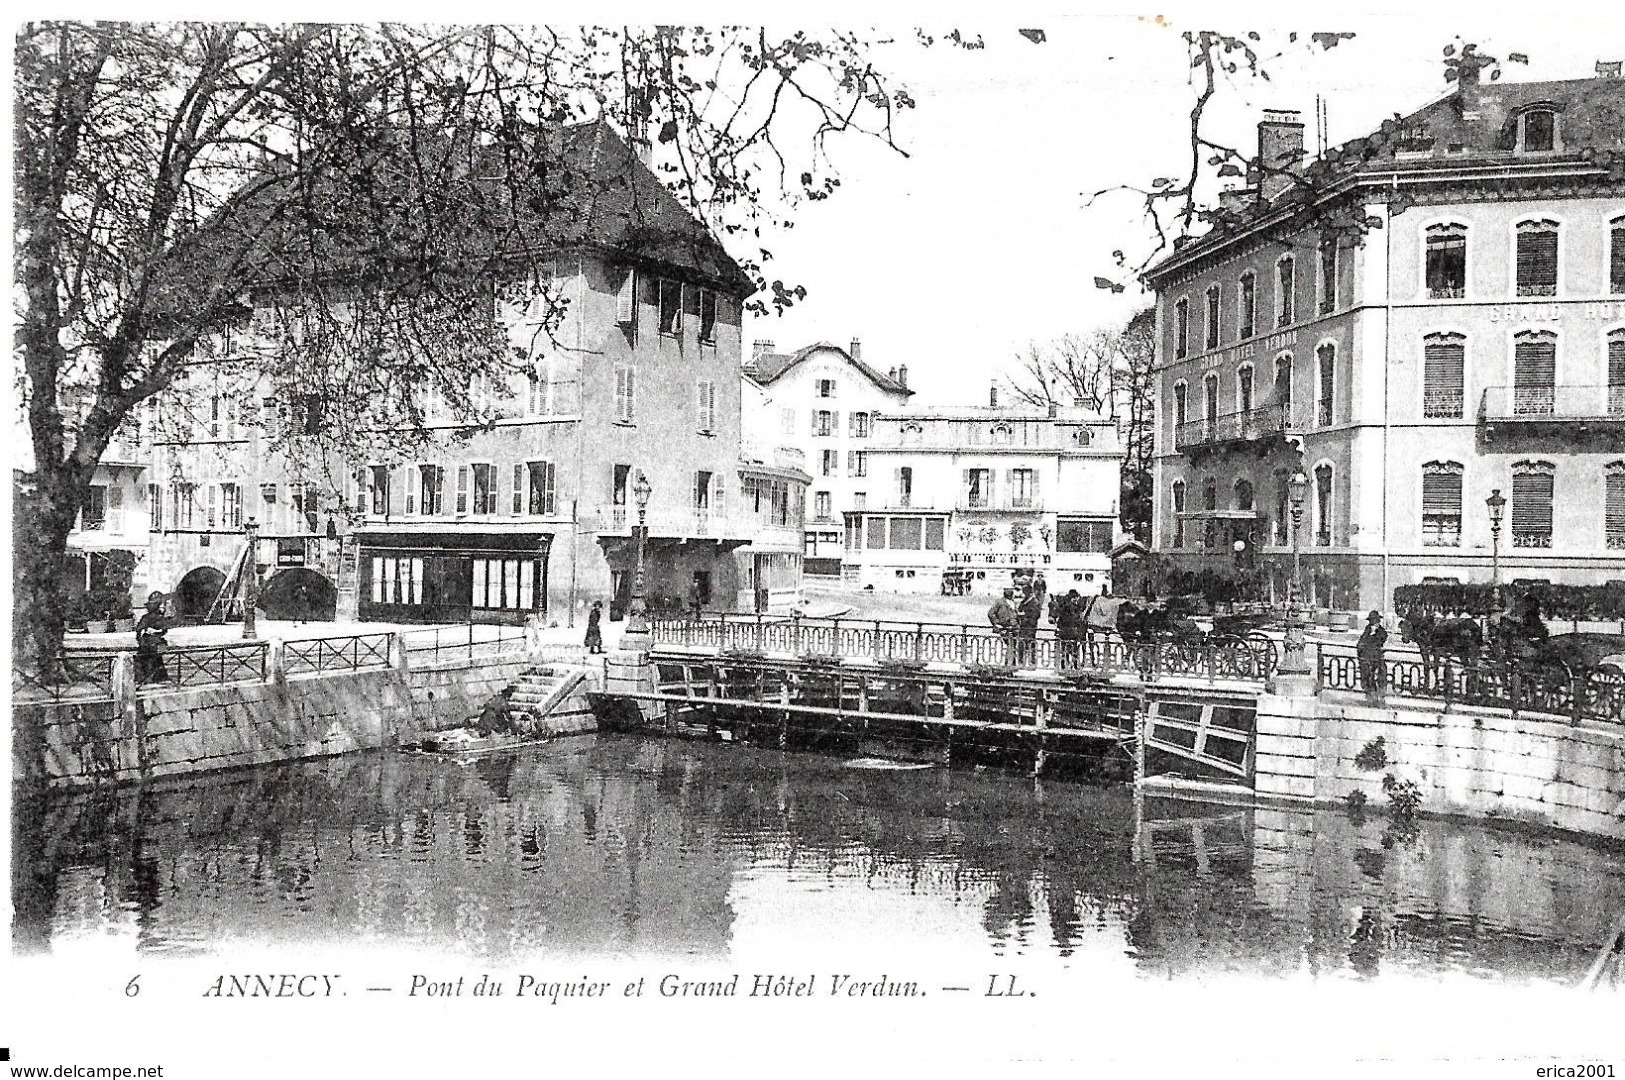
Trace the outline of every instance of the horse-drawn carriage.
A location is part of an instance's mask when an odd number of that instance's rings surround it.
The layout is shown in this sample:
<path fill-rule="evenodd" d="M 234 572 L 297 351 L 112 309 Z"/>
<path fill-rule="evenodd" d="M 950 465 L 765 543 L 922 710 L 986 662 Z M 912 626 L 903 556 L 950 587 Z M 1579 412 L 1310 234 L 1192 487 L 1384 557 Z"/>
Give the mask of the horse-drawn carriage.
<path fill-rule="evenodd" d="M 1082 597 L 1067 595 L 1050 599 L 1050 620 L 1061 629 L 1064 643 L 1068 624 L 1080 626 L 1084 643 L 1082 662 L 1128 663 L 1142 671 L 1154 667 L 1169 673 L 1253 679 L 1266 677 L 1274 666 L 1276 644 L 1264 630 L 1272 621 L 1268 614 L 1233 614 L 1215 617 L 1212 630 L 1205 630 L 1194 616 L 1196 605 L 1183 597 L 1145 603 L 1104 596 Z M 1081 616 L 1067 610 L 1069 604 L 1082 603 Z M 1114 647 L 1127 654 L 1121 658 L 1111 656 Z"/>

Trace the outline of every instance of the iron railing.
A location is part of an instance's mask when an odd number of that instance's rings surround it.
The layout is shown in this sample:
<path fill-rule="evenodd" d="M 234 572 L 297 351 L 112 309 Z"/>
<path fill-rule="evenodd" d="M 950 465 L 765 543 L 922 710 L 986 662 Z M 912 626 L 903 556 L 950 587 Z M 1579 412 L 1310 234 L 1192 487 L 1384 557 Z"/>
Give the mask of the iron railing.
<path fill-rule="evenodd" d="M 287 641 L 284 645 L 284 671 L 288 675 L 339 670 L 357 670 L 373 667 L 388 666 L 391 635 L 386 633 L 377 634 Z"/>
<path fill-rule="evenodd" d="M 1175 448 L 1182 449 L 1193 446 L 1263 439 L 1293 429 L 1293 410 L 1290 403 L 1277 403 L 1180 423 L 1175 429 Z"/>
<path fill-rule="evenodd" d="M 139 653 L 137 657 L 137 673 L 142 685 L 198 686 L 243 681 L 264 681 L 267 673 L 268 643 L 262 641 L 218 646 L 197 646 L 169 649 L 161 654 L 162 666 L 155 671 L 143 671 Z"/>
<path fill-rule="evenodd" d="M 523 626 L 469 623 L 461 626 L 428 627 L 423 629 L 400 632 L 408 656 L 428 657 L 432 663 L 464 657 L 471 660 L 475 655 L 492 655 L 527 646 L 526 632 Z"/>
<path fill-rule="evenodd" d="M 1479 421 L 1572 421 L 1600 419 L 1625 422 L 1625 386 L 1617 385 L 1494 386 L 1485 387 L 1480 401 Z"/>
<path fill-rule="evenodd" d="M 110 652 L 66 651 L 57 656 L 55 663 L 47 667 L 28 669 L 18 667 L 13 669 L 13 690 L 15 700 L 49 700 L 58 701 L 69 698 L 111 699 L 113 692 L 113 672 L 117 654 Z"/>
<path fill-rule="evenodd" d="M 1092 633 L 1082 640 L 1064 640 L 1048 630 L 1030 636 L 997 634 L 988 628 L 963 625 L 835 619 L 825 620 L 723 615 L 650 620 L 651 637 L 656 644 L 749 652 L 792 654 L 809 658 L 863 657 L 881 662 L 950 663 L 971 667 L 1055 671 L 1072 674 L 1128 675 L 1153 682 L 1165 677 L 1261 682 L 1274 671 L 1278 655 L 1274 643 L 1262 637 L 1245 639 L 1204 636 L 1148 642 L 1128 642 L 1114 632 Z"/>
<path fill-rule="evenodd" d="M 1514 664 L 1462 664 L 1440 658 L 1429 664 L 1418 658 L 1387 655 L 1382 658 L 1384 693 L 1405 697 L 1506 709 L 1514 715 L 1529 713 L 1563 716 L 1575 721 L 1594 720 L 1625 724 L 1625 678 L 1606 669 L 1579 671 L 1560 663 L 1521 666 Z M 1357 655 L 1353 652 L 1322 645 L 1318 659 L 1318 686 L 1323 689 L 1365 691 Z"/>

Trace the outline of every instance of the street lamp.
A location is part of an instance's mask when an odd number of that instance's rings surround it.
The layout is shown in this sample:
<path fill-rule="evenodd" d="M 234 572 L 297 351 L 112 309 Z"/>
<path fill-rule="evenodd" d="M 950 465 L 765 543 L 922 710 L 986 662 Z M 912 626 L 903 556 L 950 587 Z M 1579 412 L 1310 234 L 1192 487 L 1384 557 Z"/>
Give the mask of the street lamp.
<path fill-rule="evenodd" d="M 1243 539 L 1238 538 L 1233 543 L 1236 590 L 1235 600 L 1242 600 L 1243 582 L 1246 570 L 1245 563 L 1247 548 L 1247 542 Z"/>
<path fill-rule="evenodd" d="M 1288 592 L 1288 606 L 1283 658 L 1278 670 L 1280 674 L 1307 675 L 1311 671 L 1306 656 L 1306 643 L 1298 603 L 1302 589 L 1301 554 L 1299 535 L 1308 483 L 1308 476 L 1299 467 L 1288 480 L 1289 490 L 1293 559 L 1293 576 Z"/>
<path fill-rule="evenodd" d="M 1502 496 L 1499 488 L 1492 490 L 1491 495 L 1485 500 L 1489 512 L 1492 536 L 1492 586 L 1499 585 L 1499 544 L 1503 514 L 1507 500 Z"/>
<path fill-rule="evenodd" d="M 645 616 L 645 549 L 648 532 L 646 522 L 646 511 L 653 490 L 642 470 L 637 470 L 631 487 L 639 518 L 636 530 L 636 557 L 631 602 L 626 629 L 623 635 L 621 647 L 627 650 L 647 652 L 652 644 Z"/>
<path fill-rule="evenodd" d="M 256 636 L 255 611 L 257 600 L 257 543 L 259 526 L 254 518 L 250 517 L 244 524 L 246 553 L 244 558 L 242 591 L 244 606 L 243 629 L 242 636 L 244 640 L 253 640 Z"/>

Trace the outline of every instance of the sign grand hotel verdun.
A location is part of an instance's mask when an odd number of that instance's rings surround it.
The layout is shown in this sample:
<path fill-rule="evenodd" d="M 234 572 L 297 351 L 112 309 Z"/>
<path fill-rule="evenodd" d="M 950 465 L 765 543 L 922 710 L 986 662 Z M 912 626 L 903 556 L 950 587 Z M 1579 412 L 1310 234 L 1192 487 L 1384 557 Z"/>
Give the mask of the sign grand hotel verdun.
<path fill-rule="evenodd" d="M 1267 355 L 1294 345 L 1297 339 L 1297 329 L 1289 329 L 1235 345 L 1221 351 L 1191 358 L 1201 360 L 1204 365 L 1230 365 L 1260 355 Z M 1174 363 L 1185 364 L 1187 360 L 1179 360 Z"/>
<path fill-rule="evenodd" d="M 1560 300 L 1535 303 L 1514 303 L 1490 305 L 1482 309 L 1490 322 L 1545 322 L 1560 323 L 1566 318 L 1584 321 L 1611 322 L 1625 317 L 1625 301 L 1576 301 L 1564 302 Z"/>

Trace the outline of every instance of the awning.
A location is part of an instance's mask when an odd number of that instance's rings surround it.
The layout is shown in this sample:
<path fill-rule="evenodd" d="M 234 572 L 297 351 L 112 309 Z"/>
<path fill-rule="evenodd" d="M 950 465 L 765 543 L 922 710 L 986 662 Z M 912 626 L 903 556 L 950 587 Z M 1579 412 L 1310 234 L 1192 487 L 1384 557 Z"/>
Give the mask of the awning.
<path fill-rule="evenodd" d="M 472 553 L 525 553 L 546 555 L 553 538 L 553 533 L 525 532 L 500 532 L 436 533 L 407 531 L 395 532 L 365 531 L 352 534 L 351 538 L 359 547 L 367 550 L 435 554 Z"/>

